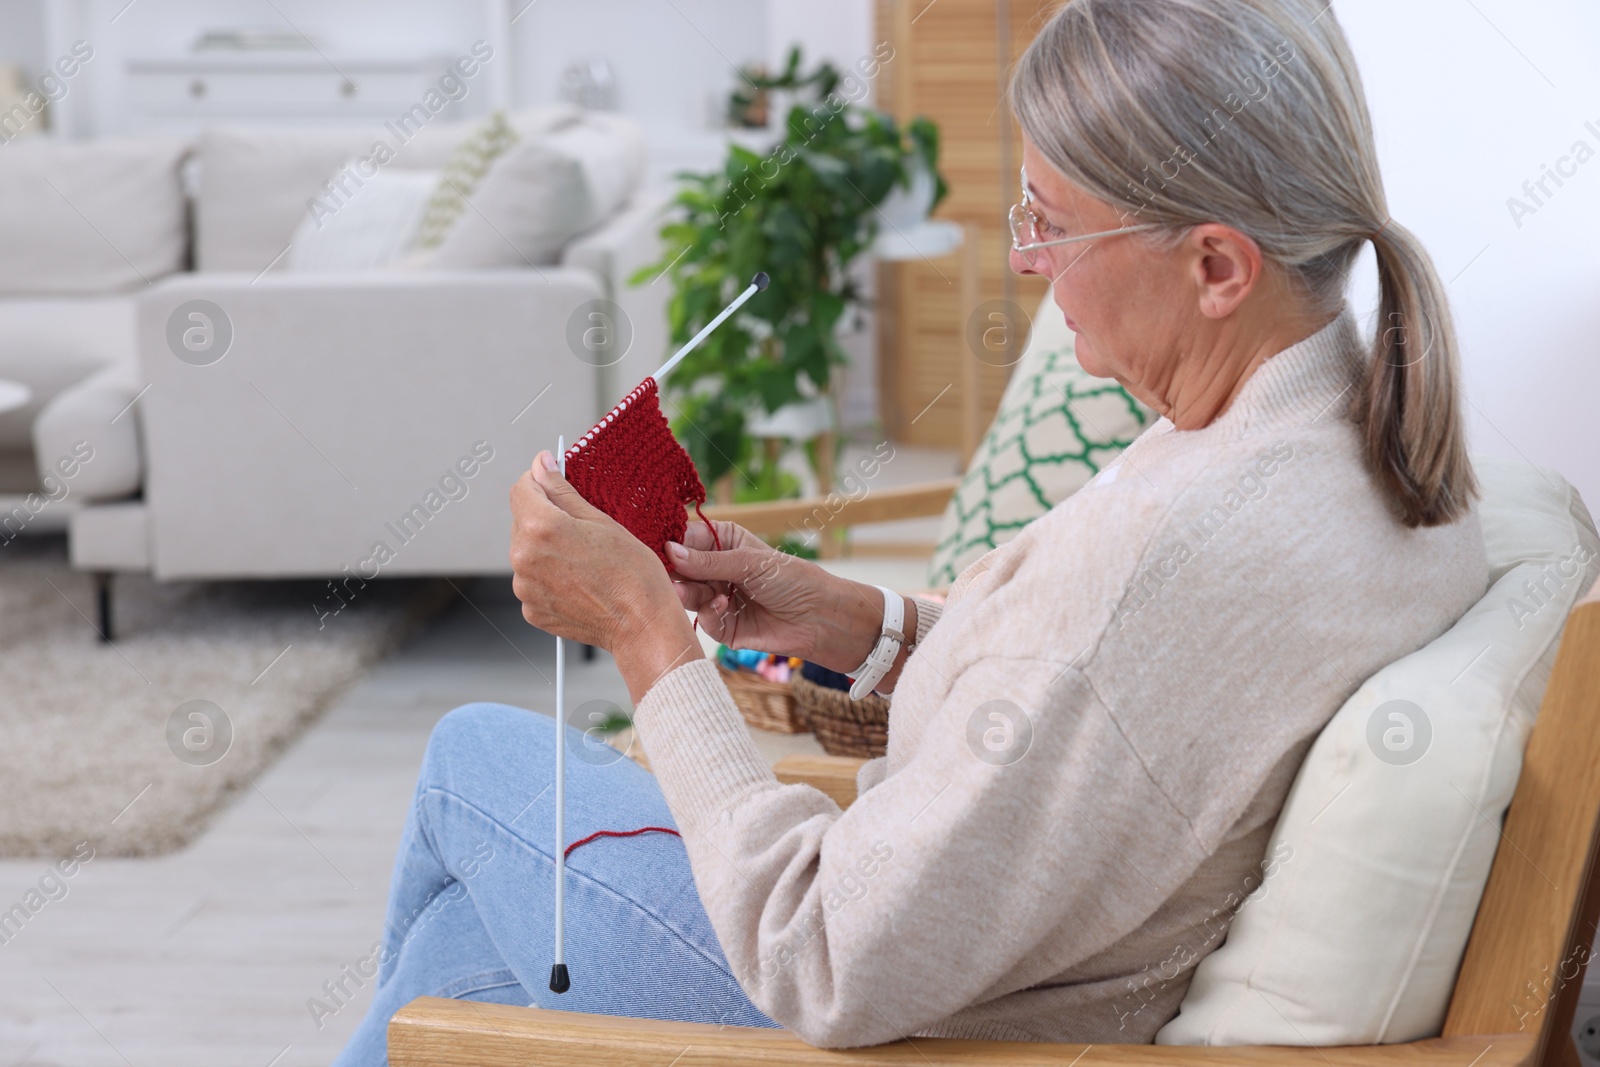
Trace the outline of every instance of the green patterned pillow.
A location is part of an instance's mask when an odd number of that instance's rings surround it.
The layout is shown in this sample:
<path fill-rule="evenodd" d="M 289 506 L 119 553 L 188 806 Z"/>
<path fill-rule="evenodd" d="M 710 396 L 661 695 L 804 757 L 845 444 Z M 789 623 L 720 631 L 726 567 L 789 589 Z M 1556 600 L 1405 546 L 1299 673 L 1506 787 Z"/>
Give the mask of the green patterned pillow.
<path fill-rule="evenodd" d="M 1112 380 L 1092 377 L 1079 366 L 1070 332 L 1063 339 L 1035 337 L 1044 344 L 1030 344 L 1007 386 L 999 410 L 943 516 L 938 543 L 929 566 L 929 584 L 936 588 L 948 587 L 963 570 L 983 554 L 1013 538 L 1025 526 L 1082 486 L 1126 448 L 1154 419 L 1153 413 Z M 1061 314 L 1051 305 L 1041 311 L 1041 317 Z"/>
<path fill-rule="evenodd" d="M 441 172 L 440 180 L 426 207 L 412 246 L 415 250 L 436 248 L 467 206 L 467 201 L 496 159 L 518 142 L 518 136 L 504 111 L 496 111 L 474 129 L 451 153 Z"/>

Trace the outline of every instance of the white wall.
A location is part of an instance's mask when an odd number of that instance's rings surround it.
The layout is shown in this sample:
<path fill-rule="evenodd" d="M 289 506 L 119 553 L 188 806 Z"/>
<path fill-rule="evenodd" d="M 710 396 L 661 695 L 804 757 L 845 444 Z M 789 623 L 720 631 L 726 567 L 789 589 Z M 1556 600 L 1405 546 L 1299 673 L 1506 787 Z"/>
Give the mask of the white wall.
<path fill-rule="evenodd" d="M 29 78 L 35 78 L 43 72 L 38 64 L 45 47 L 44 41 L 45 31 L 43 7 L 35 0 L 0 0 L 0 62 L 20 64 Z"/>
<path fill-rule="evenodd" d="M 1592 508 L 1600 508 L 1600 58 L 1600 5 L 1582 0 L 1340 0 L 1334 7 L 1352 42 L 1368 92 L 1393 217 L 1423 238 L 1449 288 L 1462 345 L 1473 448 L 1557 469 L 1576 485 Z M 1547 181 L 1551 196 L 1518 226 L 1506 202 L 1569 152 L 1579 139 L 1597 154 L 1560 188 Z M 1375 304 L 1371 269 L 1358 278 L 1358 306 L 1369 312 Z"/>

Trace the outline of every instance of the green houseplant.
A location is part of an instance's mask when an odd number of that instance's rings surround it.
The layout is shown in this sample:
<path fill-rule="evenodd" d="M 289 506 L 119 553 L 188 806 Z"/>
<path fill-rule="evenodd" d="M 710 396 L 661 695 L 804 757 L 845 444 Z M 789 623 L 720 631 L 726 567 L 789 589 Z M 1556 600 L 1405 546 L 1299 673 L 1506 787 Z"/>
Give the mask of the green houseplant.
<path fill-rule="evenodd" d="M 746 427 L 750 415 L 822 395 L 834 404 L 835 369 L 849 361 L 836 336 L 842 318 L 863 302 L 849 269 L 878 233 L 880 204 L 897 188 L 910 189 L 920 169 L 932 177 L 934 205 L 946 188 L 937 171 L 938 131 L 922 118 L 900 126 L 888 115 L 852 101 L 848 86 L 865 87 L 826 63 L 803 75 L 799 50 L 794 49 L 783 72 L 770 76 L 747 71 L 747 86 L 730 101 L 730 111 L 748 105 L 751 93 L 793 93 L 781 140 L 763 155 L 733 144 L 722 170 L 707 174 L 679 173 L 678 214 L 663 229 L 663 259 L 634 276 L 636 285 L 666 274 L 673 286 L 668 318 L 674 343 L 686 341 L 761 269 L 770 274 L 771 286 L 685 359 L 663 385 L 674 415 L 673 427 L 708 485 L 735 471 L 735 499 L 776 499 L 797 492 L 796 480 L 780 471 L 778 450 L 757 448 Z M 814 442 L 809 457 L 814 469 L 832 471 L 834 455 L 817 455 Z"/>

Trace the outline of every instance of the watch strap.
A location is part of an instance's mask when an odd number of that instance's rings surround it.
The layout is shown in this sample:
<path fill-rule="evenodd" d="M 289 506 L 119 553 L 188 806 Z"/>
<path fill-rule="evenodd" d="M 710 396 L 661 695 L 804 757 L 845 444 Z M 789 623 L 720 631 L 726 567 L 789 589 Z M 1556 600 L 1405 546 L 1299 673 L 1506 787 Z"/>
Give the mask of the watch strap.
<path fill-rule="evenodd" d="M 884 598 L 884 615 L 880 636 L 866 659 L 858 669 L 849 675 L 854 679 L 848 694 L 854 700 L 860 700 L 873 691 L 877 684 L 892 668 L 906 640 L 904 629 L 905 604 L 902 596 L 885 587 L 877 586 Z"/>

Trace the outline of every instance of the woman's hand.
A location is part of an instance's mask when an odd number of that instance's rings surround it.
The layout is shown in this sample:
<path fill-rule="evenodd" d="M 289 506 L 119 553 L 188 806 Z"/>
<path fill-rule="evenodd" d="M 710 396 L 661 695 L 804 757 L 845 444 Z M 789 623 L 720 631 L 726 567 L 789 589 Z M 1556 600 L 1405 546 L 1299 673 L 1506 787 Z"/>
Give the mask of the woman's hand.
<path fill-rule="evenodd" d="M 546 451 L 537 455 L 532 469 L 519 478 L 511 490 L 513 590 L 523 606 L 523 617 L 532 625 L 562 637 L 605 648 L 613 654 L 636 704 L 657 678 L 678 665 L 703 656 L 703 651 L 674 593 L 672 583 L 654 553 L 618 523 L 583 499 L 554 469 L 555 459 Z"/>
<path fill-rule="evenodd" d="M 839 672 L 852 671 L 861 664 L 879 637 L 883 616 L 882 595 L 874 588 L 834 576 L 812 562 L 772 548 L 755 535 L 731 522 L 714 522 L 723 549 L 717 551 L 705 522 L 691 522 L 685 536 L 686 545 L 668 544 L 666 553 L 673 562 L 678 599 L 684 608 L 696 612 L 702 630 L 728 646 L 802 657 Z"/>

